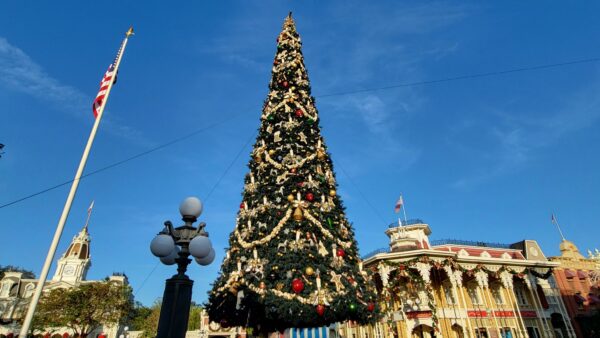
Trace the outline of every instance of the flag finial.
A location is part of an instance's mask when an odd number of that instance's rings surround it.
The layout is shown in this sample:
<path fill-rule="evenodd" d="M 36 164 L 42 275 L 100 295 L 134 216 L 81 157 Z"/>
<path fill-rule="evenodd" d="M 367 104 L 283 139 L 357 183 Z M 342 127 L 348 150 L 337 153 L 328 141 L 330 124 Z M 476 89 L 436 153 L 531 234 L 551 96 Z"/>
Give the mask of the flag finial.
<path fill-rule="evenodd" d="M 133 35 L 134 35 L 134 31 L 132 26 L 130 26 L 130 27 L 126 33 L 126 37 L 128 38 Z"/>

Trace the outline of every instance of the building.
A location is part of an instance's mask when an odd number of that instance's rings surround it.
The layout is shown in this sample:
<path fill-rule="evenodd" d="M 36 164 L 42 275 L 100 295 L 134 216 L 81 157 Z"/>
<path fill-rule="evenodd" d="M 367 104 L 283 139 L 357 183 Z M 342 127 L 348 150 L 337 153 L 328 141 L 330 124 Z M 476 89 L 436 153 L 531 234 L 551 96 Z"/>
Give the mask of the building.
<path fill-rule="evenodd" d="M 369 337 L 421 338 L 438 337 L 532 337 L 575 337 L 567 312 L 552 277 L 552 271 L 559 266 L 558 262 L 548 261 L 536 241 L 526 240 L 510 245 L 491 243 L 450 240 L 430 241 L 431 228 L 422 220 L 413 220 L 399 224 L 391 224 L 386 232 L 390 239 L 390 246 L 366 256 L 363 261 L 363 270 L 370 273 L 380 297 L 379 306 L 385 317 L 374 326 L 359 327 L 346 322 L 339 330 L 341 336 L 350 338 Z"/>
<path fill-rule="evenodd" d="M 25 278 L 21 272 L 6 272 L 4 276 L 0 281 L 0 336 L 16 336 L 20 330 L 20 324 L 25 315 L 38 280 Z M 58 260 L 56 270 L 51 280 L 47 281 L 44 286 L 44 291 L 60 288 L 72 288 L 84 283 L 97 282 L 87 280 L 86 275 L 91 265 L 90 246 L 90 239 L 87 223 L 80 232 L 74 236 L 67 250 Z M 117 326 L 101 328 L 91 333 L 88 337 L 97 337 L 103 333 L 105 337 L 116 337 L 119 330 Z M 113 274 L 109 280 L 127 284 L 127 277 L 123 274 Z M 66 328 L 62 328 L 52 334 L 71 335 L 72 331 Z"/>
<path fill-rule="evenodd" d="M 553 275 L 567 310 L 568 315 L 572 322 L 578 337 L 596 337 L 600 336 L 600 332 L 598 330 L 600 318 L 600 254 L 597 249 L 595 254 L 589 252 L 589 257 L 587 258 L 582 255 L 574 243 L 563 238 L 559 246 L 561 254 L 558 256 L 549 258 L 550 261 L 561 265 L 554 269 Z M 596 325 L 595 331 L 594 324 Z"/>

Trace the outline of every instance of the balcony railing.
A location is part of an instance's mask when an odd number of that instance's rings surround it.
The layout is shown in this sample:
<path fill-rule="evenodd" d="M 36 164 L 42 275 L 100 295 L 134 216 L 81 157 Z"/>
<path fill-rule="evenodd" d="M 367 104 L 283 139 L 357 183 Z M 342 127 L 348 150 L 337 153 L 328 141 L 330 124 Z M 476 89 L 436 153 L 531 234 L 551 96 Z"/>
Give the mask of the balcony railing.
<path fill-rule="evenodd" d="M 460 240 L 454 239 L 442 239 L 438 240 L 434 240 L 430 241 L 431 246 L 446 245 L 452 244 L 457 245 L 484 247 L 496 248 L 511 249 L 511 244 L 498 243 L 478 241 Z"/>
<path fill-rule="evenodd" d="M 425 223 L 422 219 L 414 218 L 416 219 L 401 220 L 400 221 L 403 226 L 418 224 L 425 224 Z M 399 226 L 398 222 L 394 222 L 389 225 L 388 228 L 392 228 L 397 227 Z"/>

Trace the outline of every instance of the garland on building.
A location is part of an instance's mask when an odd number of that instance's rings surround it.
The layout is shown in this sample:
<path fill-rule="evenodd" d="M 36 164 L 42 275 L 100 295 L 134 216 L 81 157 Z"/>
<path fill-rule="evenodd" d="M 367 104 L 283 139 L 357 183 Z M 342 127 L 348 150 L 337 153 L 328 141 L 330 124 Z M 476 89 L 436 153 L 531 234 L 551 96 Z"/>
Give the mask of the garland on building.
<path fill-rule="evenodd" d="M 533 268 L 528 268 L 518 271 L 508 265 L 501 265 L 496 269 L 491 269 L 484 264 L 477 264 L 471 269 L 462 266 L 452 258 L 447 259 L 440 261 L 436 260 L 432 260 L 425 256 L 403 261 L 380 261 L 378 266 L 384 266 L 389 270 L 397 273 L 384 277 L 388 281 L 387 285 L 382 285 L 383 289 L 380 293 L 380 300 L 386 305 L 385 312 L 390 320 L 391 314 L 394 310 L 393 305 L 394 301 L 398 301 L 398 295 L 402 286 L 407 286 L 406 284 L 402 285 L 401 279 L 396 277 L 405 277 L 409 279 L 410 283 L 415 283 L 417 288 L 426 292 L 428 300 L 428 307 L 432 314 L 433 329 L 438 330 L 438 318 L 431 283 L 425 281 L 422 274 L 423 264 L 427 264 L 427 270 L 433 267 L 439 270 L 447 266 L 470 275 L 474 275 L 480 271 L 492 274 L 497 277 L 504 271 L 523 279 L 527 272 L 538 278 L 547 279 L 552 275 L 553 269 L 549 268 L 545 273 L 540 273 Z M 380 273 L 377 267 L 373 266 L 371 270 L 372 274 Z"/>
<path fill-rule="evenodd" d="M 210 319 L 224 326 L 242 326 L 252 328 L 254 332 L 269 332 L 294 327 L 316 327 L 350 320 L 366 325 L 378 319 L 376 298 L 362 269 L 352 226 L 346 218 L 342 201 L 338 194 L 333 165 L 320 132 L 319 117 L 304 64 L 300 39 L 290 14 L 286 19 L 277 40 L 277 52 L 273 64 L 269 95 L 264 104 L 258 137 L 253 149 L 234 231 L 230 234 L 229 245 L 219 276 L 209 294 L 207 309 Z"/>

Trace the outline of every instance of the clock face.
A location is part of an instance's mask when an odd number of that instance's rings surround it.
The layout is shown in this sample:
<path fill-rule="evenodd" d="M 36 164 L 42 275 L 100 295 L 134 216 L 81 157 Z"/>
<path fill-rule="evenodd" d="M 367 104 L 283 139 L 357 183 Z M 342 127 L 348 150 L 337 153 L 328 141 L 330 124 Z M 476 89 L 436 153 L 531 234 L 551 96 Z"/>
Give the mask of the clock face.
<path fill-rule="evenodd" d="M 67 265 L 64 269 L 64 275 L 65 275 L 69 276 L 74 274 L 75 270 L 75 267 L 71 265 Z"/>

